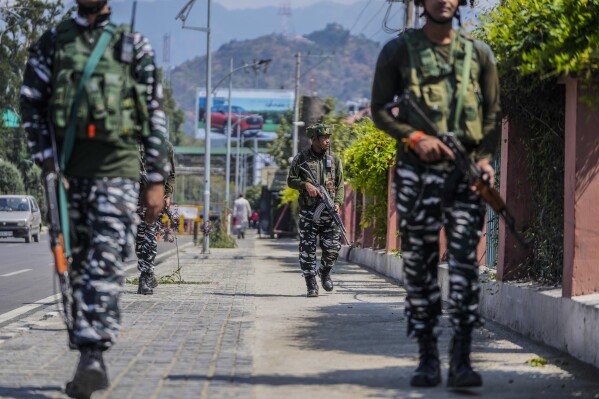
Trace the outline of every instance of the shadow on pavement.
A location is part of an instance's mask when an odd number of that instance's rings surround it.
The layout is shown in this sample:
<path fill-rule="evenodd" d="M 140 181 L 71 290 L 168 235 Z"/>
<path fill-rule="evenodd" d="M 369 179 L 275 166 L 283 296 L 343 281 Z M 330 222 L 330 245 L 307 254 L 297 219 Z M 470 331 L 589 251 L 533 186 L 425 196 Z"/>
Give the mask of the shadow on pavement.
<path fill-rule="evenodd" d="M 55 397 L 57 392 L 63 392 L 62 387 L 58 386 L 24 386 L 17 388 L 8 387 L 4 387 L 0 386 L 0 397 L 5 398 L 32 399 L 49 399 Z M 39 393 L 35 393 L 35 391 L 50 391 L 49 396 Z"/>

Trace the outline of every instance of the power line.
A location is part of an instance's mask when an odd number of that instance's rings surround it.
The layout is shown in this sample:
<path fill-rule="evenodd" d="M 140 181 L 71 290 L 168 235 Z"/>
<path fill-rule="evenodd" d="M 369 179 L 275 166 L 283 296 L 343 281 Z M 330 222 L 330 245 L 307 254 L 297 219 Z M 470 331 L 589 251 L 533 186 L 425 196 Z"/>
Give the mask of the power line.
<path fill-rule="evenodd" d="M 350 29 L 348 30 L 351 32 L 357 24 L 359 20 L 362 16 L 364 12 L 368 7 L 372 1 L 373 0 L 369 0 L 362 10 L 360 12 L 358 16 L 354 22 L 354 23 Z"/>
<path fill-rule="evenodd" d="M 385 5 L 384 1 L 382 4 L 382 5 L 368 22 L 364 25 L 362 29 L 359 33 L 363 33 L 366 28 L 370 25 L 379 14 L 381 12 Z"/>

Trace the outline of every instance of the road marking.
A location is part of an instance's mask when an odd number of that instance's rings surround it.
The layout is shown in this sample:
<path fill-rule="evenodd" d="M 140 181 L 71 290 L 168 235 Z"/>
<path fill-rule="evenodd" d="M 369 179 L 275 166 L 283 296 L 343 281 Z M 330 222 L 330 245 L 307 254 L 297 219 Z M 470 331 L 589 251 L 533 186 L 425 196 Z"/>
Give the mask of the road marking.
<path fill-rule="evenodd" d="M 25 269 L 10 273 L 9 273 L 2 275 L 0 275 L 0 277 L 8 277 L 16 275 L 30 271 L 32 270 L 30 269 Z"/>
<path fill-rule="evenodd" d="M 0 324 L 15 318 L 24 314 L 30 311 L 35 310 L 41 306 L 50 304 L 55 302 L 61 298 L 56 294 L 40 300 L 30 304 L 25 305 L 21 307 L 0 315 Z"/>

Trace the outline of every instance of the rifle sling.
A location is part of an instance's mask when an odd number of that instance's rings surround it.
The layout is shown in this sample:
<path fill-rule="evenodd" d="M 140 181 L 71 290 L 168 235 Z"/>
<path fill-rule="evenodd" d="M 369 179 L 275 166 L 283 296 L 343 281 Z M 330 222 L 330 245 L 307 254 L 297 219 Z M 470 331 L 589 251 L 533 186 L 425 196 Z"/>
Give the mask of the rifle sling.
<path fill-rule="evenodd" d="M 68 210 L 66 190 L 64 186 L 62 173 L 66 168 L 72 152 L 74 144 L 78 110 L 80 105 L 85 85 L 93 73 L 109 44 L 116 29 L 115 24 L 109 23 L 105 28 L 86 63 L 83 74 L 79 83 L 71 109 L 66 133 L 63 142 L 60 160 L 60 167 L 61 175 L 59 178 L 59 191 L 60 221 L 63 234 L 65 253 L 67 257 L 71 257 Z"/>

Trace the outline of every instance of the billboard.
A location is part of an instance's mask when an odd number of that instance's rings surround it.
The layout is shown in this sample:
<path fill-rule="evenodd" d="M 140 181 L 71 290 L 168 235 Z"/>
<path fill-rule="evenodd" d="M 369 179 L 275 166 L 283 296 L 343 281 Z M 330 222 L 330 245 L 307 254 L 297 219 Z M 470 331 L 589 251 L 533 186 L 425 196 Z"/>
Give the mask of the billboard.
<path fill-rule="evenodd" d="M 286 112 L 293 110 L 294 102 L 294 90 L 246 89 L 233 89 L 231 93 L 231 139 L 236 140 L 238 135 L 244 140 L 271 141 L 276 138 L 276 132 L 282 118 Z M 211 142 L 215 145 L 224 145 L 228 126 L 229 108 L 228 98 L 229 94 L 228 88 L 213 91 L 211 117 Z M 196 103 L 197 127 L 196 136 L 201 139 L 205 139 L 206 105 L 206 91 L 204 87 L 197 90 Z"/>

